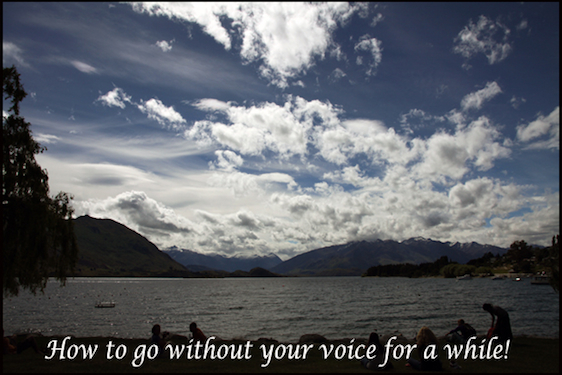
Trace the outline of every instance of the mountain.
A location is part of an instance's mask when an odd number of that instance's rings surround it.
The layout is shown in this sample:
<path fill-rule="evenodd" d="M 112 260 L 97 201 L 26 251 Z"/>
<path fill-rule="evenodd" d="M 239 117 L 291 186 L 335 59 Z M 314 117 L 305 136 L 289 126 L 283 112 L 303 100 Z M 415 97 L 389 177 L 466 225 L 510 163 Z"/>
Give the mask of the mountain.
<path fill-rule="evenodd" d="M 216 254 L 208 255 L 195 252 L 190 250 L 182 249 L 176 247 L 172 247 L 164 250 L 170 257 L 187 268 L 194 271 L 199 271 L 207 269 L 220 270 L 231 272 L 238 271 L 249 271 L 255 268 L 271 269 L 282 262 L 280 258 L 273 254 L 266 256 L 244 257 L 228 257 Z"/>
<path fill-rule="evenodd" d="M 75 268 L 74 276 L 192 276 L 191 272 L 182 265 L 173 260 L 169 255 L 161 251 L 153 244 L 144 237 L 123 225 L 110 219 L 97 219 L 87 216 L 82 216 L 74 220 L 74 229 L 79 249 L 78 262 Z"/>
<path fill-rule="evenodd" d="M 322 276 L 361 275 L 370 267 L 378 265 L 408 263 L 416 264 L 432 262 L 445 255 L 451 260 L 461 263 L 465 263 L 470 260 L 479 257 L 488 252 L 495 254 L 504 254 L 508 249 L 474 243 L 468 244 L 452 244 L 420 238 L 414 238 L 400 242 L 391 240 L 361 241 L 327 247 L 306 252 L 290 259 L 270 269 L 271 272 L 287 275 Z"/>

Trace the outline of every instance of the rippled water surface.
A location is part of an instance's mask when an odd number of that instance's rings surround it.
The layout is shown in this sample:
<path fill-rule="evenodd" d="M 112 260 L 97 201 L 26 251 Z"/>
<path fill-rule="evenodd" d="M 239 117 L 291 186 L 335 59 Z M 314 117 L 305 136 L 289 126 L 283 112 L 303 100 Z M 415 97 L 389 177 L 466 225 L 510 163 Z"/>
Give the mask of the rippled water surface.
<path fill-rule="evenodd" d="M 81 278 L 68 280 L 66 287 L 61 288 L 57 282 L 50 282 L 44 295 L 33 296 L 25 292 L 21 296 L 3 299 L 3 323 L 6 334 L 22 332 L 37 332 L 46 335 L 105 336 L 128 338 L 149 337 L 152 325 L 158 323 L 167 331 L 187 335 L 189 323 L 193 321 L 209 336 L 253 340 L 263 337 L 296 343 L 302 334 L 317 333 L 331 339 L 367 337 L 374 328 L 381 334 L 403 334 L 410 339 L 422 325 L 427 325 L 439 336 L 445 335 L 461 317 L 476 328 L 479 334 L 486 332 L 491 322 L 491 316 L 480 308 L 484 302 L 500 305 L 510 313 L 513 333 L 551 337 L 559 337 L 559 295 L 549 286 L 531 285 L 529 279 L 520 281 L 480 279 L 461 281 L 450 279 L 367 278 L 356 277 L 332 277 L 328 278 L 241 278 L 205 279 L 97 278 Z M 105 309 L 95 308 L 95 302 L 102 301 L 115 301 L 117 307 Z"/>

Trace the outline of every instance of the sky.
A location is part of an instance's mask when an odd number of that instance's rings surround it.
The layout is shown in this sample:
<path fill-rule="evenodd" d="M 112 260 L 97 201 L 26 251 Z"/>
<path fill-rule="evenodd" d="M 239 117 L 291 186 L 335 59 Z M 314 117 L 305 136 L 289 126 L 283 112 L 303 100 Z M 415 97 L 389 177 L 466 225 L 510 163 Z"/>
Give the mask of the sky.
<path fill-rule="evenodd" d="M 21 115 L 32 124 L 33 137 L 47 149 L 35 159 L 48 171 L 51 194 L 63 191 L 72 195 L 75 214 L 115 220 L 142 234 L 163 250 L 173 246 L 198 252 L 245 256 L 275 254 L 284 260 L 312 249 L 359 240 L 404 240 L 418 236 L 444 242 L 476 242 L 506 247 L 517 240 L 548 246 L 559 231 L 559 3 L 417 3 L 223 3 L 207 2 L 185 3 L 55 3 L 3 2 L 3 67 L 16 65 L 28 95 L 21 105 Z"/>

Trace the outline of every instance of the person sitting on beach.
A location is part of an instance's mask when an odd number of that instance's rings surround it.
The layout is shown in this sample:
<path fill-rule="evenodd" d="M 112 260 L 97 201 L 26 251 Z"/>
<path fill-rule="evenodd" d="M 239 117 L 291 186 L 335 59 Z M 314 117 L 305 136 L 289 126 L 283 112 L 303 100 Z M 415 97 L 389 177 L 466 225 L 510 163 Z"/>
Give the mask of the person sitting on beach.
<path fill-rule="evenodd" d="M 207 338 L 201 330 L 201 329 L 198 328 L 196 323 L 194 322 L 192 322 L 189 328 L 192 333 L 194 342 L 202 342 L 200 343 L 206 342 Z"/>
<path fill-rule="evenodd" d="M 510 322 L 509 314 L 501 307 L 492 305 L 488 303 L 483 304 L 483 309 L 491 314 L 492 318 L 492 322 L 491 327 L 488 332 L 487 338 L 489 339 L 494 336 L 497 336 L 499 342 L 504 342 L 509 339 L 513 339 Z M 497 321 L 494 320 L 497 315 Z"/>
<path fill-rule="evenodd" d="M 152 331 L 151 344 L 155 344 L 158 345 L 158 350 L 159 348 L 158 355 L 159 357 L 163 355 L 165 347 L 167 343 L 165 339 L 169 334 L 168 332 L 164 332 L 162 336 L 160 335 L 161 331 L 161 325 L 157 324 L 153 326 Z"/>
<path fill-rule="evenodd" d="M 468 324 L 462 319 L 458 319 L 458 326 L 454 329 L 448 332 L 446 336 L 447 341 L 457 344 L 465 344 L 470 337 L 476 336 L 476 330 Z"/>
<path fill-rule="evenodd" d="M 375 350 L 376 357 L 371 360 L 367 359 L 366 357 L 361 360 L 361 364 L 366 368 L 372 370 L 383 370 L 392 369 L 393 365 L 388 360 L 385 366 L 379 368 L 379 365 L 383 363 L 384 359 L 384 348 L 380 341 L 378 334 L 376 332 L 372 332 L 369 337 L 369 341 L 368 342 L 367 347 L 374 345 L 376 348 L 376 352 Z"/>
<path fill-rule="evenodd" d="M 406 366 L 410 366 L 416 370 L 431 371 L 438 371 L 442 370 L 442 364 L 439 358 L 432 359 L 430 358 L 424 358 L 424 352 L 426 348 L 430 345 L 437 345 L 438 343 L 436 336 L 434 334 L 428 327 L 424 326 L 419 331 L 416 338 L 417 342 L 417 350 L 421 361 L 411 358 L 409 358 Z"/>
<path fill-rule="evenodd" d="M 25 350 L 29 348 L 33 348 L 36 354 L 43 354 L 43 352 L 39 349 L 37 344 L 33 336 L 29 335 L 21 342 L 17 343 L 17 336 L 13 335 L 10 337 L 4 337 L 4 329 L 3 332 L 3 355 L 10 354 L 21 354 Z"/>

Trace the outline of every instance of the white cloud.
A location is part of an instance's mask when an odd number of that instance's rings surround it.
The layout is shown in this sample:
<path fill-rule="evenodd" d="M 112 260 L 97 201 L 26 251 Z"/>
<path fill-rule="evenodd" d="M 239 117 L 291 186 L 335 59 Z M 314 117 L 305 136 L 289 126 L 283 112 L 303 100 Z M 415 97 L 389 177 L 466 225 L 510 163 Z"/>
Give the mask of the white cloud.
<path fill-rule="evenodd" d="M 96 200 L 92 199 L 80 202 L 77 206 L 76 209 L 78 215 L 88 215 L 99 218 L 110 218 L 124 224 L 130 228 L 141 233 L 156 237 L 161 241 L 172 234 L 179 233 L 188 233 L 192 231 L 194 227 L 193 223 L 183 217 L 176 214 L 173 210 L 150 198 L 143 191 L 129 191 L 120 194 L 113 198 L 109 198 L 102 200 Z"/>
<path fill-rule="evenodd" d="M 57 142 L 60 138 L 54 135 L 39 133 L 38 133 L 34 135 L 35 142 L 36 141 L 41 144 L 52 144 Z"/>
<path fill-rule="evenodd" d="M 25 61 L 23 57 L 23 50 L 15 44 L 11 42 L 3 42 L 3 65 L 10 65 L 15 63 L 22 66 L 30 66 Z"/>
<path fill-rule="evenodd" d="M 179 113 L 174 110 L 173 106 L 167 107 L 159 100 L 154 98 L 145 102 L 141 101 L 137 106 L 140 111 L 146 114 L 150 118 L 156 120 L 160 124 L 164 126 L 167 125 L 171 126 L 175 130 L 180 130 L 181 126 L 179 125 L 186 123 L 185 119 Z"/>
<path fill-rule="evenodd" d="M 74 60 L 69 62 L 71 63 L 70 64 L 74 66 L 75 68 L 84 73 L 90 74 L 94 73 L 98 73 L 97 69 L 86 63 L 80 61 Z"/>
<path fill-rule="evenodd" d="M 101 95 L 96 101 L 100 101 L 104 105 L 110 107 L 118 107 L 124 109 L 126 105 L 125 102 L 131 103 L 131 96 L 129 96 L 120 88 L 116 87 L 111 91 L 107 92 L 105 95 Z"/>
<path fill-rule="evenodd" d="M 173 41 L 168 42 L 164 40 L 162 41 L 158 41 L 156 42 L 156 46 L 160 48 L 163 52 L 167 52 L 173 49 L 171 45 Z"/>
<path fill-rule="evenodd" d="M 417 175 L 433 180 L 439 181 L 443 177 L 458 179 L 462 178 L 469 170 L 469 160 L 478 170 L 488 170 L 493 167 L 495 159 L 508 157 L 511 153 L 510 149 L 496 141 L 502 136 L 486 117 L 482 116 L 477 120 L 472 122 L 465 128 L 458 129 L 456 133 L 451 135 L 441 131 L 431 136 L 426 143 L 422 162 L 416 165 L 413 170 Z"/>
<path fill-rule="evenodd" d="M 337 68 L 330 74 L 329 78 L 331 82 L 336 82 L 345 77 L 346 75 L 346 73 L 342 70 L 338 68 Z"/>
<path fill-rule="evenodd" d="M 517 137 L 520 142 L 529 142 L 537 138 L 548 136 L 548 140 L 536 141 L 526 147 L 533 149 L 543 149 L 548 148 L 559 149 L 560 139 L 559 141 L 560 120 L 559 105 L 547 116 L 540 115 L 538 118 L 527 125 L 522 125 L 517 127 Z"/>
<path fill-rule="evenodd" d="M 467 61 L 476 54 L 483 53 L 486 57 L 490 65 L 500 62 L 508 56 L 512 49 L 508 40 L 510 35 L 510 31 L 505 25 L 498 21 L 494 22 L 481 14 L 476 25 L 471 19 L 468 25 L 461 30 L 455 39 L 455 45 L 452 52 L 461 54 Z M 465 67 L 470 67 L 466 63 Z"/>
<path fill-rule="evenodd" d="M 227 172 L 231 172 L 235 169 L 240 167 L 243 163 L 243 159 L 235 153 L 229 150 L 218 150 L 214 152 L 217 157 L 217 162 L 209 162 L 211 169 L 219 169 L 223 170 Z"/>
<path fill-rule="evenodd" d="M 498 84 L 494 81 L 495 82 L 487 82 L 485 88 L 469 94 L 464 97 L 461 102 L 461 106 L 463 111 L 467 111 L 470 109 L 475 109 L 479 110 L 482 106 L 485 101 L 488 101 L 500 93 L 502 93 L 502 91 Z"/>
<path fill-rule="evenodd" d="M 184 133 L 186 137 L 203 143 L 216 142 L 223 146 L 226 146 L 245 155 L 258 155 L 267 150 L 275 152 L 282 158 L 288 158 L 295 155 L 303 156 L 308 153 L 308 146 L 313 129 L 315 121 L 325 126 L 331 126 L 336 122 L 339 111 L 328 103 L 323 103 L 316 100 L 309 102 L 299 97 L 289 97 L 283 106 L 268 102 L 248 107 L 207 99 L 199 101 L 193 104 L 196 108 L 206 111 L 220 110 L 229 118 L 227 123 L 204 121 L 196 121 L 189 130 Z"/>
<path fill-rule="evenodd" d="M 370 26 L 374 27 L 378 25 L 378 24 L 384 20 L 384 16 L 380 13 L 378 13 L 373 19 L 370 25 Z"/>
<path fill-rule="evenodd" d="M 202 111 L 211 111 L 209 112 L 216 111 L 223 112 L 227 111 L 230 106 L 230 103 L 224 102 L 216 99 L 208 98 L 204 98 L 206 99 L 201 99 L 192 104 L 193 106 Z"/>
<path fill-rule="evenodd" d="M 280 87 L 287 87 L 289 80 L 307 71 L 315 62 L 315 58 L 323 59 L 327 50 L 333 47 L 332 34 L 338 25 L 346 22 L 354 12 L 361 10 L 360 6 L 343 3 L 228 3 L 132 3 L 133 9 L 138 12 L 196 23 L 227 50 L 237 47 L 244 62 L 248 63 L 257 62 L 261 64 L 259 68 L 261 75 Z M 232 21 L 229 27 L 220 20 L 224 17 Z M 237 44 L 238 37 L 242 43 Z"/>
<path fill-rule="evenodd" d="M 357 44 L 355 44 L 354 49 L 356 53 L 360 51 L 369 52 L 371 57 L 366 74 L 369 76 L 376 74 L 376 70 L 378 66 L 382 60 L 382 42 L 375 38 L 371 38 L 368 34 L 362 36 Z M 362 66 L 363 62 L 363 56 L 358 56 L 357 64 Z"/>

